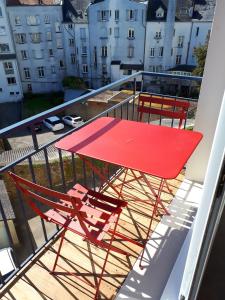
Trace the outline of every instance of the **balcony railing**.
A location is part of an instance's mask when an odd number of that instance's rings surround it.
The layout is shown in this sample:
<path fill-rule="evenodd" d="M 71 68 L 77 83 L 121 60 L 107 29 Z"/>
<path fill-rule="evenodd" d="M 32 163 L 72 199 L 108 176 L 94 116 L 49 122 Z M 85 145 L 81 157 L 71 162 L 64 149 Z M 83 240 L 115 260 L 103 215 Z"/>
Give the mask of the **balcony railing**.
<path fill-rule="evenodd" d="M 47 226 L 43 220 L 38 220 L 38 225 L 32 225 L 30 213 L 24 205 L 20 194 L 16 192 L 7 175 L 7 171 L 11 171 L 51 188 L 55 187 L 62 191 L 66 191 L 70 185 L 78 181 L 88 187 L 94 189 L 98 188 L 99 182 L 94 173 L 89 170 L 85 163 L 78 159 L 74 154 L 70 154 L 55 148 L 54 144 L 64 136 L 76 131 L 102 116 L 110 116 L 130 120 L 138 120 L 137 112 L 138 96 L 141 91 L 147 91 L 151 93 L 151 85 L 152 77 L 163 81 L 168 80 L 169 84 L 179 86 L 179 83 L 184 80 L 185 84 L 189 82 L 192 87 L 195 83 L 197 90 L 201 82 L 201 77 L 190 77 L 161 73 L 139 72 L 115 82 L 51 109 L 0 130 L 0 139 L 6 139 L 18 133 L 22 130 L 29 129 L 31 142 L 29 149 L 23 150 L 13 159 L 1 164 L 0 169 L 0 177 L 4 182 L 9 194 L 16 218 L 16 232 L 19 238 L 15 243 L 15 234 L 12 230 L 11 225 L 1 201 L 0 202 L 0 211 L 7 238 L 7 245 L 13 249 L 15 262 L 17 269 L 6 278 L 2 279 L 1 286 L 6 283 L 44 247 L 56 236 L 60 229 L 56 226 Z M 54 139 L 45 144 L 40 139 L 39 133 L 35 132 L 35 125 L 50 116 L 70 111 L 80 106 L 84 107 L 88 109 L 93 100 L 106 103 L 108 101 L 102 101 L 102 93 L 111 93 L 109 98 L 115 97 L 116 101 L 111 102 L 108 106 L 98 113 L 88 112 L 85 123 L 78 128 L 74 128 L 59 136 L 56 135 Z M 197 99 L 186 97 L 169 96 L 173 98 L 189 101 L 191 105 L 188 114 L 188 119 L 194 119 L 194 114 L 197 104 Z M 155 122 L 161 124 L 165 121 L 162 117 L 153 119 L 149 114 L 144 121 L 147 122 Z M 108 178 L 114 175 L 115 170 L 108 170 Z M 175 126 L 175 121 L 172 119 L 168 126 Z M 153 93 L 162 97 L 168 97 L 168 95 Z M 188 120 L 186 120 L 184 127 L 188 126 Z"/>

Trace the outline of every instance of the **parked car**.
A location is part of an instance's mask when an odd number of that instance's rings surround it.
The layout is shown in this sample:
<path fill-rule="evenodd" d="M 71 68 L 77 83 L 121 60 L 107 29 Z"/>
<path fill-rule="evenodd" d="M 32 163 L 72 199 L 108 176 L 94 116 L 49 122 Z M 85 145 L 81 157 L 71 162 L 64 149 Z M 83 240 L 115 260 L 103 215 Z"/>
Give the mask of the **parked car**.
<path fill-rule="evenodd" d="M 65 124 L 76 128 L 77 127 L 83 124 L 84 124 L 84 120 L 79 116 L 75 115 L 66 115 L 68 116 L 64 116 L 62 119 Z"/>
<path fill-rule="evenodd" d="M 52 117 L 49 117 L 43 120 L 43 124 L 52 131 L 56 131 L 61 130 L 64 128 L 64 124 L 61 121 L 59 117 L 55 116 L 50 116 Z"/>

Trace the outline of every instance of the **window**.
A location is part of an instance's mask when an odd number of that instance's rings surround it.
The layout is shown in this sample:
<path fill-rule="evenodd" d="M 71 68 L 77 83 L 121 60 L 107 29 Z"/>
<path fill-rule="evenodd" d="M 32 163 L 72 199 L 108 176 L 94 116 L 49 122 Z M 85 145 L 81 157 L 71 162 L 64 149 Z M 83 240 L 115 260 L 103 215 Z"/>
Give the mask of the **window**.
<path fill-rule="evenodd" d="M 109 11 L 107 10 L 100 10 L 102 11 L 98 11 L 98 21 L 108 21 L 109 19 Z"/>
<path fill-rule="evenodd" d="M 32 43 L 40 43 L 41 41 L 41 33 L 30 33 L 30 35 Z"/>
<path fill-rule="evenodd" d="M 123 75 L 132 75 L 132 70 L 130 69 L 126 70 L 123 71 Z"/>
<path fill-rule="evenodd" d="M 179 48 L 183 48 L 184 38 L 184 36 L 178 36 L 178 46 Z"/>
<path fill-rule="evenodd" d="M 33 25 L 37 25 L 40 24 L 40 20 L 39 16 L 35 16 L 34 15 L 30 16 L 27 16 L 27 24 L 33 26 Z"/>
<path fill-rule="evenodd" d="M 115 10 L 115 21 L 118 21 L 119 19 L 119 10 Z"/>
<path fill-rule="evenodd" d="M 21 21 L 20 16 L 15 16 L 15 20 L 14 18 L 15 22 L 15 25 L 21 25 Z"/>
<path fill-rule="evenodd" d="M 17 33 L 19 34 L 15 34 L 16 43 L 21 44 L 25 44 L 26 42 L 26 34 L 24 33 Z"/>
<path fill-rule="evenodd" d="M 6 75 L 10 74 L 14 74 L 14 71 L 12 62 L 4 62 L 3 64 L 5 72 Z"/>
<path fill-rule="evenodd" d="M 129 28 L 128 33 L 128 39 L 134 39 L 135 38 L 134 35 L 134 29 L 133 28 Z"/>
<path fill-rule="evenodd" d="M 68 29 L 72 30 L 73 28 L 73 24 L 68 24 Z"/>
<path fill-rule="evenodd" d="M 102 74 L 105 75 L 107 74 L 107 65 L 106 64 L 102 64 Z"/>
<path fill-rule="evenodd" d="M 7 77 L 8 86 L 9 85 L 17 84 L 16 83 L 16 78 L 14 77 Z"/>
<path fill-rule="evenodd" d="M 3 15 L 2 12 L 2 8 L 0 6 L 0 17 L 4 16 Z"/>
<path fill-rule="evenodd" d="M 134 55 L 134 47 L 129 46 L 128 49 L 128 58 L 132 58 Z"/>
<path fill-rule="evenodd" d="M 51 68 L 51 73 L 54 74 L 56 73 L 56 70 L 54 65 L 52 65 Z"/>
<path fill-rule="evenodd" d="M 156 32 L 155 37 L 157 39 L 161 39 L 162 35 L 161 37 L 161 31 L 157 31 L 159 32 Z"/>
<path fill-rule="evenodd" d="M 80 37 L 82 40 L 86 40 L 86 28 L 80 28 Z"/>
<path fill-rule="evenodd" d="M 0 35 L 6 35 L 6 31 L 5 26 L 0 26 Z"/>
<path fill-rule="evenodd" d="M 164 47 L 159 47 L 159 57 L 162 57 L 163 55 Z"/>
<path fill-rule="evenodd" d="M 44 22 L 45 24 L 49 24 L 50 22 L 50 16 L 49 15 L 45 15 L 44 18 Z"/>
<path fill-rule="evenodd" d="M 53 49 L 48 49 L 49 55 L 49 57 L 53 57 L 54 56 L 53 51 Z"/>
<path fill-rule="evenodd" d="M 197 27 L 196 30 L 196 32 L 195 36 L 197 37 L 199 34 L 199 27 Z"/>
<path fill-rule="evenodd" d="M 64 65 L 64 61 L 62 60 L 59 61 L 60 68 L 64 68 L 65 66 Z"/>
<path fill-rule="evenodd" d="M 28 84 L 27 87 L 28 92 L 32 92 L 32 85 L 30 84 Z"/>
<path fill-rule="evenodd" d="M 181 60 L 182 56 L 180 55 L 176 55 L 176 62 L 177 66 L 179 64 L 181 64 Z"/>
<path fill-rule="evenodd" d="M 163 18 L 164 16 L 164 11 L 162 7 L 159 7 L 156 11 L 156 18 Z"/>
<path fill-rule="evenodd" d="M 82 55 L 86 56 L 87 54 L 87 47 L 86 46 L 82 46 L 82 50 L 81 48 L 82 52 Z"/>
<path fill-rule="evenodd" d="M 61 32 L 60 22 L 59 24 L 59 22 L 55 22 L 55 31 L 57 32 Z"/>
<path fill-rule="evenodd" d="M 62 39 L 61 38 L 57 38 L 56 40 L 56 44 L 57 48 L 62 48 Z"/>
<path fill-rule="evenodd" d="M 94 67 L 97 67 L 97 48 L 95 45 L 94 50 Z"/>
<path fill-rule="evenodd" d="M 101 49 L 101 56 L 103 57 L 107 57 L 107 46 L 102 46 Z"/>
<path fill-rule="evenodd" d="M 25 79 L 30 79 L 30 69 L 28 68 L 24 68 L 24 73 Z"/>
<path fill-rule="evenodd" d="M 33 56 L 33 58 L 38 59 L 43 59 L 44 57 L 44 50 L 42 49 L 34 49 L 36 50 L 32 50 Z"/>
<path fill-rule="evenodd" d="M 70 47 L 74 47 L 74 39 L 69 39 L 69 45 Z"/>
<path fill-rule="evenodd" d="M 37 68 L 39 78 L 41 78 L 45 77 L 44 67 L 42 66 Z"/>
<path fill-rule="evenodd" d="M 127 21 L 136 21 L 137 19 L 137 10 L 127 10 Z"/>
<path fill-rule="evenodd" d="M 84 73 L 88 73 L 88 65 L 87 64 L 83 64 L 82 67 L 82 72 Z"/>
<path fill-rule="evenodd" d="M 14 95 L 14 92 L 10 92 L 10 95 Z"/>
<path fill-rule="evenodd" d="M 51 41 L 52 39 L 52 33 L 53 32 L 50 31 L 46 32 L 46 37 L 47 41 Z"/>
<path fill-rule="evenodd" d="M 0 53 L 6 53 L 10 52 L 9 45 L 5 43 L 2 44 L 1 42 L 0 47 Z"/>
<path fill-rule="evenodd" d="M 21 56 L 23 60 L 29 59 L 28 58 L 28 54 L 26 50 L 21 50 Z"/>
<path fill-rule="evenodd" d="M 155 55 L 155 48 L 150 48 L 150 57 L 154 57 Z"/>
<path fill-rule="evenodd" d="M 171 48 L 171 56 L 173 56 L 173 48 Z"/>
<path fill-rule="evenodd" d="M 114 37 L 117 38 L 119 37 L 119 27 L 115 27 L 114 30 Z"/>
<path fill-rule="evenodd" d="M 71 56 L 71 64 L 75 64 L 76 60 L 76 57 L 74 53 L 72 53 Z"/>

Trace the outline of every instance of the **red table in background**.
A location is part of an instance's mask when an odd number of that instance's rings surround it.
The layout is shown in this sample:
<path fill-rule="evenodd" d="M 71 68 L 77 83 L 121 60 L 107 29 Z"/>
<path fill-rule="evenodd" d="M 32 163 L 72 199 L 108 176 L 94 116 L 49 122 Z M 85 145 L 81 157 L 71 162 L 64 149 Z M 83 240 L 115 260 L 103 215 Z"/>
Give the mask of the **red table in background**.
<path fill-rule="evenodd" d="M 145 174 L 147 174 L 161 178 L 160 184 L 156 198 L 156 203 L 152 215 L 152 219 L 157 209 L 158 203 L 167 211 L 160 200 L 160 196 L 163 185 L 166 179 L 173 179 L 177 177 L 202 138 L 202 134 L 198 132 L 184 130 L 132 121 L 118 119 L 107 117 L 103 117 L 94 121 L 88 125 L 75 132 L 56 143 L 55 147 L 77 154 L 88 163 L 97 174 L 104 179 L 104 176 L 91 163 L 87 158 L 93 158 L 104 162 L 121 166 L 127 169 L 138 171 L 151 190 L 153 189 L 146 179 Z M 149 229 L 150 231 L 152 220 Z"/>

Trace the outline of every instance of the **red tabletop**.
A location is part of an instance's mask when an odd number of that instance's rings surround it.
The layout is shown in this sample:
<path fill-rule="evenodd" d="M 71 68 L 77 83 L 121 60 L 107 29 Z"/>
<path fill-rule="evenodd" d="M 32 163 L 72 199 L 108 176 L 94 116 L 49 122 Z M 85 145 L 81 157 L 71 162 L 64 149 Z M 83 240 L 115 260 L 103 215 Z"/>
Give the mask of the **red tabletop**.
<path fill-rule="evenodd" d="M 162 178 L 169 179 L 176 178 L 202 138 L 202 134 L 198 132 L 184 130 L 132 121 L 123 120 L 107 117 L 103 117 L 94 121 L 88 125 L 75 132 L 56 143 L 56 147 L 70 152 L 89 157 L 135 170 Z"/>

